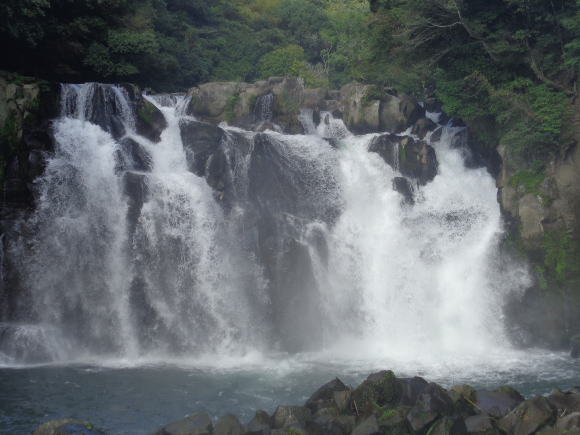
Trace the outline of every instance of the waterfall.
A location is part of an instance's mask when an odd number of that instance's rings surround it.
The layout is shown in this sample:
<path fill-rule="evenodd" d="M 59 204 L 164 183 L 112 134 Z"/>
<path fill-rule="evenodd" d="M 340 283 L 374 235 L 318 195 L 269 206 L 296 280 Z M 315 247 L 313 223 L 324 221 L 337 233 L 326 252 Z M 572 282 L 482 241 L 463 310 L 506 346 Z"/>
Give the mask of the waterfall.
<path fill-rule="evenodd" d="M 205 124 L 185 114 L 186 95 L 143 96 L 164 115 L 167 125 L 157 144 L 136 133 L 135 107 L 124 88 L 108 84 L 63 85 L 61 116 L 54 123 L 55 152 L 38 181 L 38 209 L 26 224 L 33 237 L 12 254 L 22 266 L 23 286 L 29 291 L 31 304 L 26 325 L 2 325 L 0 337 L 0 360 L 20 362 L 90 360 L 195 358 L 265 352 L 329 351 L 334 354 L 387 355 L 405 358 L 469 352 L 484 356 L 492 348 L 509 348 L 503 329 L 501 310 L 506 294 L 528 284 L 524 272 L 507 274 L 497 258 L 502 225 L 493 178 L 483 169 L 466 169 L 461 152 L 451 145 L 463 129 L 444 126 L 440 141 L 433 143 L 439 164 L 438 175 L 424 186 L 402 174 L 400 145 L 391 148 L 392 167 L 377 153 L 368 151 L 378 134 L 355 136 L 330 112 L 322 112 L 319 124 L 313 121 L 313 111 L 302 110 L 300 118 L 308 134 L 291 136 L 270 131 L 261 133 Z M 259 96 L 255 108 L 256 121 L 271 122 L 274 95 Z M 414 204 L 405 203 L 393 186 L 396 177 L 413 186 Z M 15 345 L 24 332 L 31 337 Z"/>

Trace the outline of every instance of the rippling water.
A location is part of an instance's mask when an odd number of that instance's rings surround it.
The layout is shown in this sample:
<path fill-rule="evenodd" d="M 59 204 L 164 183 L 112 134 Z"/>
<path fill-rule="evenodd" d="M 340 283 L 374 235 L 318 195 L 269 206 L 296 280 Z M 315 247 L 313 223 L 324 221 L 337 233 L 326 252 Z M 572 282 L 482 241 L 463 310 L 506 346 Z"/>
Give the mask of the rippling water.
<path fill-rule="evenodd" d="M 399 377 L 419 375 L 448 387 L 462 383 L 468 383 L 479 388 L 491 389 L 501 385 L 511 385 L 527 396 L 548 393 L 554 388 L 567 389 L 580 384 L 580 364 L 565 354 L 538 352 L 514 352 L 490 357 L 483 365 L 474 358 L 456 356 L 455 360 L 443 358 L 440 363 L 429 361 L 392 361 L 386 360 L 334 361 L 327 355 L 313 355 L 290 358 L 282 356 L 265 359 L 257 355 L 247 357 L 241 360 L 220 360 L 220 368 L 215 368 L 216 360 L 192 361 L 173 361 L 169 364 L 158 361 L 111 361 L 96 365 L 88 364 L 11 368 L 0 369 L 0 433 L 15 434 L 27 434 L 43 421 L 60 418 L 88 419 L 111 434 L 144 434 L 192 412 L 204 411 L 216 418 L 227 413 L 238 414 L 243 422 L 249 421 L 257 408 L 272 412 L 278 404 L 302 404 L 319 386 L 337 376 L 349 385 L 356 386 L 370 373 L 382 369 L 393 369 Z"/>

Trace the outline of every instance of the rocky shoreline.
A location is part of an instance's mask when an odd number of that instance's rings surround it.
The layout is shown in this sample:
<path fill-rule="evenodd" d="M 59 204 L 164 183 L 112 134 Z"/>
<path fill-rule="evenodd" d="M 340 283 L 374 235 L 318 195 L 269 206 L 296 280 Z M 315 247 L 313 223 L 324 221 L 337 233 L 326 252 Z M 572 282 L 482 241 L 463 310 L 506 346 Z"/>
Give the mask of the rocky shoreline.
<path fill-rule="evenodd" d="M 356 388 L 349 387 L 337 378 L 327 383 L 316 390 L 303 406 L 278 406 L 272 415 L 262 410 L 257 410 L 254 419 L 243 425 L 235 415 L 226 415 L 214 421 L 207 413 L 194 413 L 184 418 L 152 431 L 151 435 L 374 435 L 382 434 L 405 435 L 451 435 L 474 434 L 483 435 L 580 434 L 580 387 L 575 387 L 568 391 L 553 390 L 549 395 L 525 399 L 519 392 L 507 385 L 492 391 L 475 389 L 468 385 L 460 385 L 447 390 L 435 383 L 431 383 L 420 377 L 406 378 L 397 378 L 392 371 L 381 371 L 372 374 Z M 72 420 L 55 420 L 41 424 L 32 435 L 102 435 L 106 434 L 87 422 Z"/>

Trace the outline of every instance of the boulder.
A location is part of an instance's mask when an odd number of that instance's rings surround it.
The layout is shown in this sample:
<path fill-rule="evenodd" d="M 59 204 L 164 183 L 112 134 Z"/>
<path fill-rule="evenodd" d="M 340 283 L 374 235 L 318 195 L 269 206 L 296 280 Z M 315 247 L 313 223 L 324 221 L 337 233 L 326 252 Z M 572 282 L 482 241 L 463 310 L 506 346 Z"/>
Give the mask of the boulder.
<path fill-rule="evenodd" d="M 350 435 L 380 435 L 381 433 L 377 420 L 376 415 L 370 415 L 370 416 L 358 424 L 354 429 Z"/>
<path fill-rule="evenodd" d="M 227 109 L 234 110 L 234 107 L 227 107 L 234 105 L 241 92 L 250 86 L 245 83 L 231 82 L 213 82 L 203 84 L 196 88 L 192 88 L 189 92 L 191 99 L 186 111 L 187 115 L 192 115 L 199 118 L 218 122 L 225 120 Z"/>
<path fill-rule="evenodd" d="M 390 134 L 385 134 L 377 137 L 372 141 L 369 147 L 369 151 L 378 153 L 393 169 L 397 170 L 403 175 L 417 180 L 419 184 L 424 185 L 433 179 L 437 174 L 438 164 L 435 152 L 433 148 L 423 141 L 417 141 L 410 137 L 403 137 Z"/>
<path fill-rule="evenodd" d="M 339 412 L 343 413 L 347 412 L 351 410 L 351 404 L 352 390 L 351 389 L 343 391 L 335 391 L 333 394 L 333 400 L 335 405 Z"/>
<path fill-rule="evenodd" d="M 271 419 L 269 415 L 264 411 L 258 410 L 252 420 L 246 425 L 245 434 L 248 435 L 270 435 L 271 429 Z"/>
<path fill-rule="evenodd" d="M 378 423 L 381 433 L 386 434 L 406 434 L 411 433 L 406 417 L 409 410 L 407 407 L 400 407 L 395 409 L 386 409 L 377 414 Z"/>
<path fill-rule="evenodd" d="M 434 383 L 430 383 L 419 396 L 415 405 L 410 411 L 407 418 L 413 430 L 420 433 L 426 430 L 439 418 L 445 416 L 451 416 L 454 411 L 453 401 L 449 394 L 441 387 Z"/>
<path fill-rule="evenodd" d="M 433 133 L 430 138 L 431 143 L 435 143 L 440 142 L 441 138 L 442 138 L 443 128 L 444 127 L 438 127 Z"/>
<path fill-rule="evenodd" d="M 349 390 L 349 389 L 340 379 L 336 378 L 335 379 L 327 383 L 318 389 L 307 401 L 304 405 L 314 413 L 318 410 L 324 408 L 335 407 L 334 396 L 334 392 L 341 392 Z"/>
<path fill-rule="evenodd" d="M 458 418 L 450 417 L 446 416 L 438 420 L 432 425 L 426 435 L 467 435 L 468 432 L 464 421 L 462 418 Z"/>
<path fill-rule="evenodd" d="M 241 435 L 246 432 L 236 416 L 229 414 L 220 418 L 214 426 L 213 429 L 213 435 Z"/>
<path fill-rule="evenodd" d="M 519 405 L 524 399 L 516 390 L 507 387 L 493 391 L 480 390 L 475 393 L 475 402 L 480 409 L 489 415 L 496 418 L 500 418 L 504 416 Z"/>
<path fill-rule="evenodd" d="M 148 201 L 149 189 L 147 182 L 147 178 L 145 174 L 130 171 L 126 171 L 123 176 L 124 193 L 129 199 L 127 216 L 129 227 L 129 233 L 132 234 L 136 227 L 144 203 Z"/>
<path fill-rule="evenodd" d="M 511 412 L 500 420 L 498 423 L 499 428 L 505 432 L 516 435 L 530 435 L 541 429 L 542 427 L 551 425 L 554 421 L 556 416 L 555 411 L 546 398 L 540 396 L 525 401 L 520 404 Z"/>
<path fill-rule="evenodd" d="M 362 415 L 368 415 L 374 412 L 377 406 L 381 407 L 385 406 L 390 407 L 395 407 L 398 403 L 402 394 L 402 388 L 400 383 L 392 371 L 382 371 L 370 375 L 362 384 L 353 391 L 352 396 L 353 404 L 358 413 Z"/>
<path fill-rule="evenodd" d="M 143 146 L 134 140 L 128 137 L 124 137 L 120 142 L 120 155 L 118 161 L 118 170 L 129 170 L 150 172 L 153 167 L 153 163 L 151 155 L 146 150 Z"/>
<path fill-rule="evenodd" d="M 424 379 L 420 377 L 415 377 L 411 378 L 400 378 L 399 382 L 401 386 L 401 399 L 400 404 L 406 406 L 413 406 L 416 402 L 422 392 L 428 387 L 429 383 Z"/>
<path fill-rule="evenodd" d="M 212 435 L 212 423 L 208 414 L 204 413 L 194 413 L 182 419 L 169 424 L 151 434 L 152 435 Z"/>
<path fill-rule="evenodd" d="M 40 425 L 33 433 L 33 435 L 105 435 L 104 432 L 95 429 L 93 425 L 90 422 L 68 419 L 61 419 L 47 422 Z"/>
<path fill-rule="evenodd" d="M 208 160 L 218 149 L 220 144 L 226 135 L 224 130 L 210 123 L 193 121 L 185 121 L 180 124 L 181 137 L 186 153 L 187 162 L 190 170 L 197 175 L 202 176 L 206 176 L 206 165 Z"/>
<path fill-rule="evenodd" d="M 580 393 L 564 392 L 556 390 L 546 397 L 550 404 L 556 411 L 558 415 L 563 415 L 567 413 L 574 412 L 580 412 Z"/>
<path fill-rule="evenodd" d="M 555 428 L 558 434 L 580 434 L 580 412 L 574 412 L 562 417 L 558 418 L 555 425 Z"/>
<path fill-rule="evenodd" d="M 485 414 L 478 414 L 480 415 L 475 415 L 465 418 L 465 423 L 466 429 L 468 434 L 485 435 L 500 435 L 500 431 L 496 428 L 492 419 L 489 415 Z"/>
<path fill-rule="evenodd" d="M 347 435 L 351 433 L 355 425 L 356 420 L 354 416 L 341 416 L 335 408 L 322 408 L 314 415 L 311 422 L 307 423 L 307 433 L 335 435 Z"/>
<path fill-rule="evenodd" d="M 434 130 L 438 127 L 433 121 L 427 118 L 421 118 L 414 124 L 411 133 L 417 136 L 421 139 L 425 138 L 429 132 Z"/>
<path fill-rule="evenodd" d="M 297 406 L 278 406 L 275 411 L 272 417 L 272 426 L 277 429 L 292 426 L 304 427 L 311 418 L 313 416 L 309 408 Z"/>
<path fill-rule="evenodd" d="M 145 137 L 153 142 L 159 142 L 161 134 L 167 127 L 167 122 L 162 112 L 153 104 L 144 98 L 141 97 L 137 99 L 135 110 L 136 114 L 135 125 L 136 132 L 140 135 Z"/>

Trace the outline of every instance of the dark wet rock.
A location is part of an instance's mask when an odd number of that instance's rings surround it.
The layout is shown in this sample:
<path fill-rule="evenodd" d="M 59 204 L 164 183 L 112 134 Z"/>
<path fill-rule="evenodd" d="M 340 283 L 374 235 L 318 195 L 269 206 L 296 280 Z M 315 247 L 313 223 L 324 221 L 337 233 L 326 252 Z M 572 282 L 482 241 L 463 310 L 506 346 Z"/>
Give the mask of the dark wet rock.
<path fill-rule="evenodd" d="M 558 390 L 553 392 L 546 397 L 550 404 L 556 411 L 558 415 L 563 415 L 567 413 L 574 412 L 580 412 L 580 393 L 564 392 Z"/>
<path fill-rule="evenodd" d="M 207 161 L 217 150 L 225 135 L 224 130 L 212 124 L 203 122 L 191 121 L 185 121 L 180 124 L 181 137 L 186 153 L 189 169 L 194 173 L 200 176 L 204 176 L 206 171 L 206 165 Z"/>
<path fill-rule="evenodd" d="M 152 156 L 147 152 L 143 146 L 134 140 L 128 137 L 125 137 L 120 142 L 121 160 L 120 165 L 120 169 L 124 170 L 145 171 L 150 172 L 153 167 Z"/>
<path fill-rule="evenodd" d="M 402 390 L 400 383 L 392 371 L 382 371 L 370 375 L 362 384 L 353 391 L 352 396 L 353 404 L 358 414 L 364 415 L 368 415 L 374 412 L 376 407 L 389 406 L 394 407 L 401 398 Z"/>
<path fill-rule="evenodd" d="M 571 343 L 571 350 L 570 354 L 572 358 L 580 358 L 580 334 L 576 334 L 578 335 L 573 336 L 570 341 Z"/>
<path fill-rule="evenodd" d="M 494 391 L 484 391 L 486 390 L 477 391 L 475 395 L 475 402 L 480 409 L 490 415 L 497 418 L 503 417 L 505 415 L 525 400 L 518 392 L 510 388 L 506 387 L 506 388 Z"/>
<path fill-rule="evenodd" d="M 292 426 L 304 427 L 307 421 L 311 419 L 312 415 L 311 411 L 306 407 L 294 406 L 278 406 L 272 417 L 272 426 L 277 429 Z"/>
<path fill-rule="evenodd" d="M 153 142 L 159 142 L 161 134 L 167 127 L 167 122 L 163 114 L 155 105 L 143 98 L 138 98 L 136 105 L 136 124 L 135 126 L 137 133 L 147 138 Z"/>
<path fill-rule="evenodd" d="M 522 403 L 506 416 L 499 420 L 498 425 L 501 430 L 508 433 L 518 435 L 531 435 L 543 427 L 552 424 L 555 419 L 555 411 L 548 401 L 545 397 L 535 397 Z"/>
<path fill-rule="evenodd" d="M 269 435 L 271 431 L 271 424 L 272 424 L 270 416 L 264 411 L 258 410 L 253 418 L 246 426 L 245 434 L 250 435 Z"/>
<path fill-rule="evenodd" d="M 556 421 L 555 428 L 558 434 L 580 434 L 580 412 L 574 412 L 572 413 L 560 418 Z"/>
<path fill-rule="evenodd" d="M 440 417 L 453 415 L 454 410 L 453 401 L 448 393 L 441 387 L 431 382 L 419 396 L 415 405 L 408 414 L 407 418 L 414 431 L 419 432 L 426 430 L 432 423 Z"/>
<path fill-rule="evenodd" d="M 348 412 L 351 408 L 352 390 L 347 390 L 345 391 L 335 391 L 333 394 L 333 400 L 337 409 L 341 412 Z"/>
<path fill-rule="evenodd" d="M 95 429 L 93 425 L 90 422 L 68 419 L 60 419 L 47 422 L 40 425 L 33 433 L 33 435 L 104 435 L 104 432 Z"/>
<path fill-rule="evenodd" d="M 151 434 L 153 435 L 211 435 L 213 426 L 210 417 L 205 413 L 194 413 L 185 418 L 169 424 Z"/>
<path fill-rule="evenodd" d="M 324 408 L 315 413 L 311 421 L 307 423 L 307 430 L 309 434 L 343 435 L 347 435 L 351 433 L 355 425 L 356 420 L 354 416 L 344 416 L 339 415 L 338 410 L 334 408 Z"/>
<path fill-rule="evenodd" d="M 369 151 L 378 153 L 385 161 L 388 164 L 403 175 L 417 180 L 419 184 L 423 185 L 432 180 L 437 174 L 438 164 L 434 149 L 423 141 L 417 141 L 410 137 L 404 137 L 388 134 L 376 137 L 370 144 Z"/>
<path fill-rule="evenodd" d="M 416 402 L 422 392 L 428 387 L 429 383 L 424 379 L 420 377 L 415 377 L 411 378 L 400 378 L 399 382 L 401 386 L 401 399 L 400 404 L 406 406 L 413 406 Z"/>
<path fill-rule="evenodd" d="M 305 406 L 313 412 L 323 408 L 327 408 L 335 406 L 334 397 L 334 392 L 340 392 L 347 391 L 348 388 L 340 379 L 336 378 L 335 379 L 322 386 L 311 396 L 305 404 Z"/>
<path fill-rule="evenodd" d="M 245 432 L 243 427 L 236 416 L 228 414 L 220 418 L 214 426 L 213 429 L 213 435 L 241 435 Z"/>
<path fill-rule="evenodd" d="M 465 418 L 465 424 L 468 434 L 487 435 L 491 435 L 500 434 L 499 430 L 495 426 L 493 420 L 489 415 L 483 414 L 478 414 L 480 415 L 475 415 Z"/>
<path fill-rule="evenodd" d="M 412 205 L 415 203 L 414 196 L 414 190 L 412 185 L 410 181 L 403 177 L 395 177 L 392 182 L 394 190 L 398 192 L 404 197 L 402 202 L 408 204 Z"/>
<path fill-rule="evenodd" d="M 438 420 L 432 425 L 427 433 L 429 435 L 466 435 L 468 432 L 464 420 L 461 418 L 454 417 L 450 417 L 446 416 Z"/>
<path fill-rule="evenodd" d="M 433 133 L 430 138 L 430 140 L 432 143 L 436 143 L 440 141 L 442 137 L 443 129 L 442 127 L 438 127 Z"/>
<path fill-rule="evenodd" d="M 438 127 L 433 121 L 427 118 L 421 118 L 414 124 L 411 133 L 417 136 L 421 139 L 424 139 L 429 132 L 434 130 Z"/>
<path fill-rule="evenodd" d="M 125 195 L 129 198 L 128 203 L 128 208 L 127 217 L 129 225 L 129 233 L 133 234 L 144 203 L 148 200 L 149 188 L 148 188 L 146 175 L 135 172 L 128 171 L 123 175 L 124 191 Z"/>
<path fill-rule="evenodd" d="M 351 435 L 377 435 L 381 434 L 381 432 L 375 415 L 372 415 L 367 418 L 358 424 L 354 429 Z"/>
<path fill-rule="evenodd" d="M 411 431 L 406 417 L 410 408 L 406 407 L 399 407 L 395 409 L 384 409 L 376 413 L 378 422 L 381 433 L 386 434 L 409 434 Z"/>

